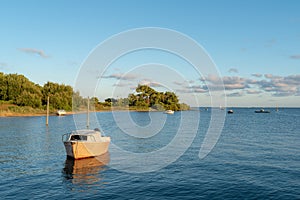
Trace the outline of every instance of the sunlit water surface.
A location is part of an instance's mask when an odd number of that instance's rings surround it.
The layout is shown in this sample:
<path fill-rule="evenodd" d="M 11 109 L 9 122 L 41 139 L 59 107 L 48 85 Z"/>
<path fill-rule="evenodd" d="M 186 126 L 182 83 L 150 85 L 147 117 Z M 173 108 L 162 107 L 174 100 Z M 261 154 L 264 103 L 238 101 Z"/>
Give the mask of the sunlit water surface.
<path fill-rule="evenodd" d="M 205 158 L 200 160 L 198 156 L 200 147 L 207 130 L 211 118 L 210 111 L 186 111 L 184 116 L 190 116 L 188 120 L 193 125 L 198 122 L 196 116 L 200 116 L 200 122 L 196 133 L 190 133 L 196 136 L 187 151 L 174 162 L 159 170 L 146 173 L 129 173 L 116 169 L 112 163 L 118 163 L 119 157 L 112 152 L 102 156 L 106 162 L 102 163 L 96 158 L 92 158 L 75 161 L 66 159 L 65 149 L 61 140 L 61 135 L 76 129 L 73 116 L 67 116 L 63 117 L 51 116 L 49 120 L 49 127 L 45 127 L 45 117 L 22 117 L 0 118 L 0 193 L 1 199 L 63 199 L 67 198 L 86 199 L 193 199 L 300 199 L 300 109 L 280 109 L 277 113 L 273 108 L 270 114 L 256 114 L 253 109 L 234 108 L 234 114 L 226 116 L 224 128 L 216 146 Z M 91 120 L 91 127 L 99 125 L 104 134 L 111 136 L 113 144 L 127 151 L 137 153 L 144 153 L 156 151 L 169 144 L 177 133 L 183 113 L 177 112 L 173 115 L 166 115 L 162 113 L 133 112 L 129 114 L 136 126 L 144 127 L 149 126 L 151 120 L 164 120 L 163 127 L 157 127 L 158 132 L 153 136 L 146 138 L 133 137 L 127 134 L 131 132 L 136 134 L 137 130 L 124 121 L 120 128 L 111 112 L 96 113 L 96 121 Z M 77 128 L 84 128 L 86 116 L 76 116 Z M 119 117 L 125 113 L 119 113 Z"/>

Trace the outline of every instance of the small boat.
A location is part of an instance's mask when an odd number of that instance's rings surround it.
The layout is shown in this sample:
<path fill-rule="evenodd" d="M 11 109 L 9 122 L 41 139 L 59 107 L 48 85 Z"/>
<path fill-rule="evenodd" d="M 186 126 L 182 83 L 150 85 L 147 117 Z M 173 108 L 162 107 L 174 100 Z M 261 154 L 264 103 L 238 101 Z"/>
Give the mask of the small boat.
<path fill-rule="evenodd" d="M 99 156 L 106 153 L 108 150 L 110 142 L 110 137 L 102 136 L 100 130 L 96 128 L 97 129 L 91 130 L 77 130 L 67 134 L 62 135 L 62 140 L 64 144 L 66 151 L 67 156 L 72 158 L 74 159 L 78 159 L 92 157 Z"/>
<path fill-rule="evenodd" d="M 262 109 L 258 110 L 255 110 L 255 113 L 270 113 L 270 111 Z"/>
<path fill-rule="evenodd" d="M 172 110 L 167 110 L 163 113 L 168 114 L 174 114 L 174 111 Z"/>
<path fill-rule="evenodd" d="M 228 110 L 228 114 L 233 114 L 233 110 Z"/>
<path fill-rule="evenodd" d="M 59 116 L 61 116 L 66 115 L 66 111 L 64 110 L 58 110 L 56 114 Z"/>

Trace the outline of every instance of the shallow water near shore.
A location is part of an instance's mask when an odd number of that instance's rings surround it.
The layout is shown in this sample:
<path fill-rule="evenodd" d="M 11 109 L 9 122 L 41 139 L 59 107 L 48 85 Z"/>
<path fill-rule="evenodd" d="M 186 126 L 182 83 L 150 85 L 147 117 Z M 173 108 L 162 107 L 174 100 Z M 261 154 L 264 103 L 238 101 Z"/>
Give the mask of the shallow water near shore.
<path fill-rule="evenodd" d="M 45 127 L 45 116 L 0 118 L 0 132 L 1 136 L 0 145 L 0 196 L 4 199 L 62 199 L 66 198 L 83 199 L 186 199 L 300 199 L 300 109 L 292 108 L 281 109 L 277 112 L 272 108 L 270 113 L 254 113 L 255 108 L 233 108 L 234 113 L 226 115 L 225 124 L 218 142 L 212 151 L 203 159 L 198 159 L 199 150 L 205 136 L 211 118 L 210 111 L 185 111 L 184 115 L 190 116 L 189 122 L 196 120 L 195 115 L 200 115 L 200 120 L 196 135 L 188 149 L 177 160 L 158 170 L 146 173 L 129 173 L 118 169 L 118 163 L 122 158 L 113 151 L 103 155 L 101 159 L 93 158 L 73 161 L 68 159 L 60 136 L 77 128 L 85 128 L 85 114 L 76 116 L 76 126 L 72 115 L 62 117 L 50 116 L 49 127 Z M 169 144 L 176 135 L 183 113 L 177 112 L 173 115 L 166 115 L 160 112 L 130 112 L 131 120 L 140 127 L 147 127 L 151 120 L 165 120 L 163 126 L 156 135 L 146 138 L 135 138 L 123 132 L 136 131 L 130 126 L 122 123 L 122 130 L 117 123 L 112 112 L 94 113 L 95 119 L 91 117 L 91 129 L 100 124 L 104 134 L 111 136 L 113 144 L 127 151 L 137 153 L 144 153 L 156 151 Z"/>

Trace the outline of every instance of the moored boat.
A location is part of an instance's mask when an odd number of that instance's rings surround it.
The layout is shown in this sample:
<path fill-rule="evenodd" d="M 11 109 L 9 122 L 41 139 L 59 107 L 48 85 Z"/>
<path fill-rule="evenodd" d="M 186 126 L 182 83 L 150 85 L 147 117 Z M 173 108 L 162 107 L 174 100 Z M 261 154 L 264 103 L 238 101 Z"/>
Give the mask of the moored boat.
<path fill-rule="evenodd" d="M 77 159 L 92 157 L 99 156 L 106 153 L 108 150 L 110 142 L 110 137 L 102 136 L 100 131 L 99 129 L 96 129 L 92 130 L 77 130 L 67 134 L 63 134 L 62 138 L 66 151 L 67 156 L 72 158 Z"/>
<path fill-rule="evenodd" d="M 59 116 L 61 116 L 66 115 L 66 111 L 64 110 L 58 110 L 56 114 Z"/>
<path fill-rule="evenodd" d="M 233 110 L 231 109 L 230 111 L 229 109 L 227 113 L 229 114 L 233 114 Z"/>
<path fill-rule="evenodd" d="M 163 113 L 168 114 L 174 114 L 174 111 L 172 110 L 167 110 Z"/>
<path fill-rule="evenodd" d="M 270 113 L 270 111 L 262 109 L 258 110 L 255 110 L 255 113 Z"/>

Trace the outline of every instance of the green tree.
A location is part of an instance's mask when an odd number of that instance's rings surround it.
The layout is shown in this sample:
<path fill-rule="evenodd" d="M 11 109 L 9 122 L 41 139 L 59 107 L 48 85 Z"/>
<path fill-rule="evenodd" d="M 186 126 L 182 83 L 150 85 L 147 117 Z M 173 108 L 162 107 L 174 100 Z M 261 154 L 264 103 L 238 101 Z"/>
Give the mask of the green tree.
<path fill-rule="evenodd" d="M 50 98 L 50 103 L 51 107 L 55 109 L 59 109 L 72 110 L 72 103 L 73 91 L 72 87 L 67 85 L 50 82 L 45 83 L 42 90 L 43 98 L 43 104 L 46 105 L 48 95 Z"/>
<path fill-rule="evenodd" d="M 0 100 L 8 100 L 7 91 L 7 87 L 8 87 L 6 79 L 6 75 L 4 73 L 0 72 Z"/>
<path fill-rule="evenodd" d="M 41 95 L 40 95 L 36 93 L 31 93 L 25 90 L 16 98 L 16 104 L 20 106 L 30 106 L 34 108 L 40 108 L 42 105 L 41 99 Z"/>
<path fill-rule="evenodd" d="M 8 74 L 6 75 L 2 73 L 0 75 L 0 96 L 1 100 L 7 101 L 11 101 L 11 102 L 20 106 L 31 106 L 35 108 L 37 108 L 41 107 L 41 100 L 42 96 L 41 92 L 41 88 L 39 85 L 35 84 L 27 79 L 24 75 L 12 74 Z"/>
<path fill-rule="evenodd" d="M 158 92 L 152 88 L 146 85 L 139 85 L 136 89 L 136 94 L 129 94 L 128 96 L 128 100 L 129 106 L 135 106 L 139 108 L 151 107 L 158 110 L 162 110 L 163 109 L 168 110 L 168 109 L 176 111 L 180 110 L 189 109 L 189 107 L 185 104 L 181 105 L 179 104 L 179 100 L 175 93 L 174 92 L 170 92 L 168 91 L 164 93 L 162 92 Z"/>
<path fill-rule="evenodd" d="M 136 106 L 137 98 L 137 96 L 133 94 L 129 94 L 128 97 L 129 106 Z"/>

